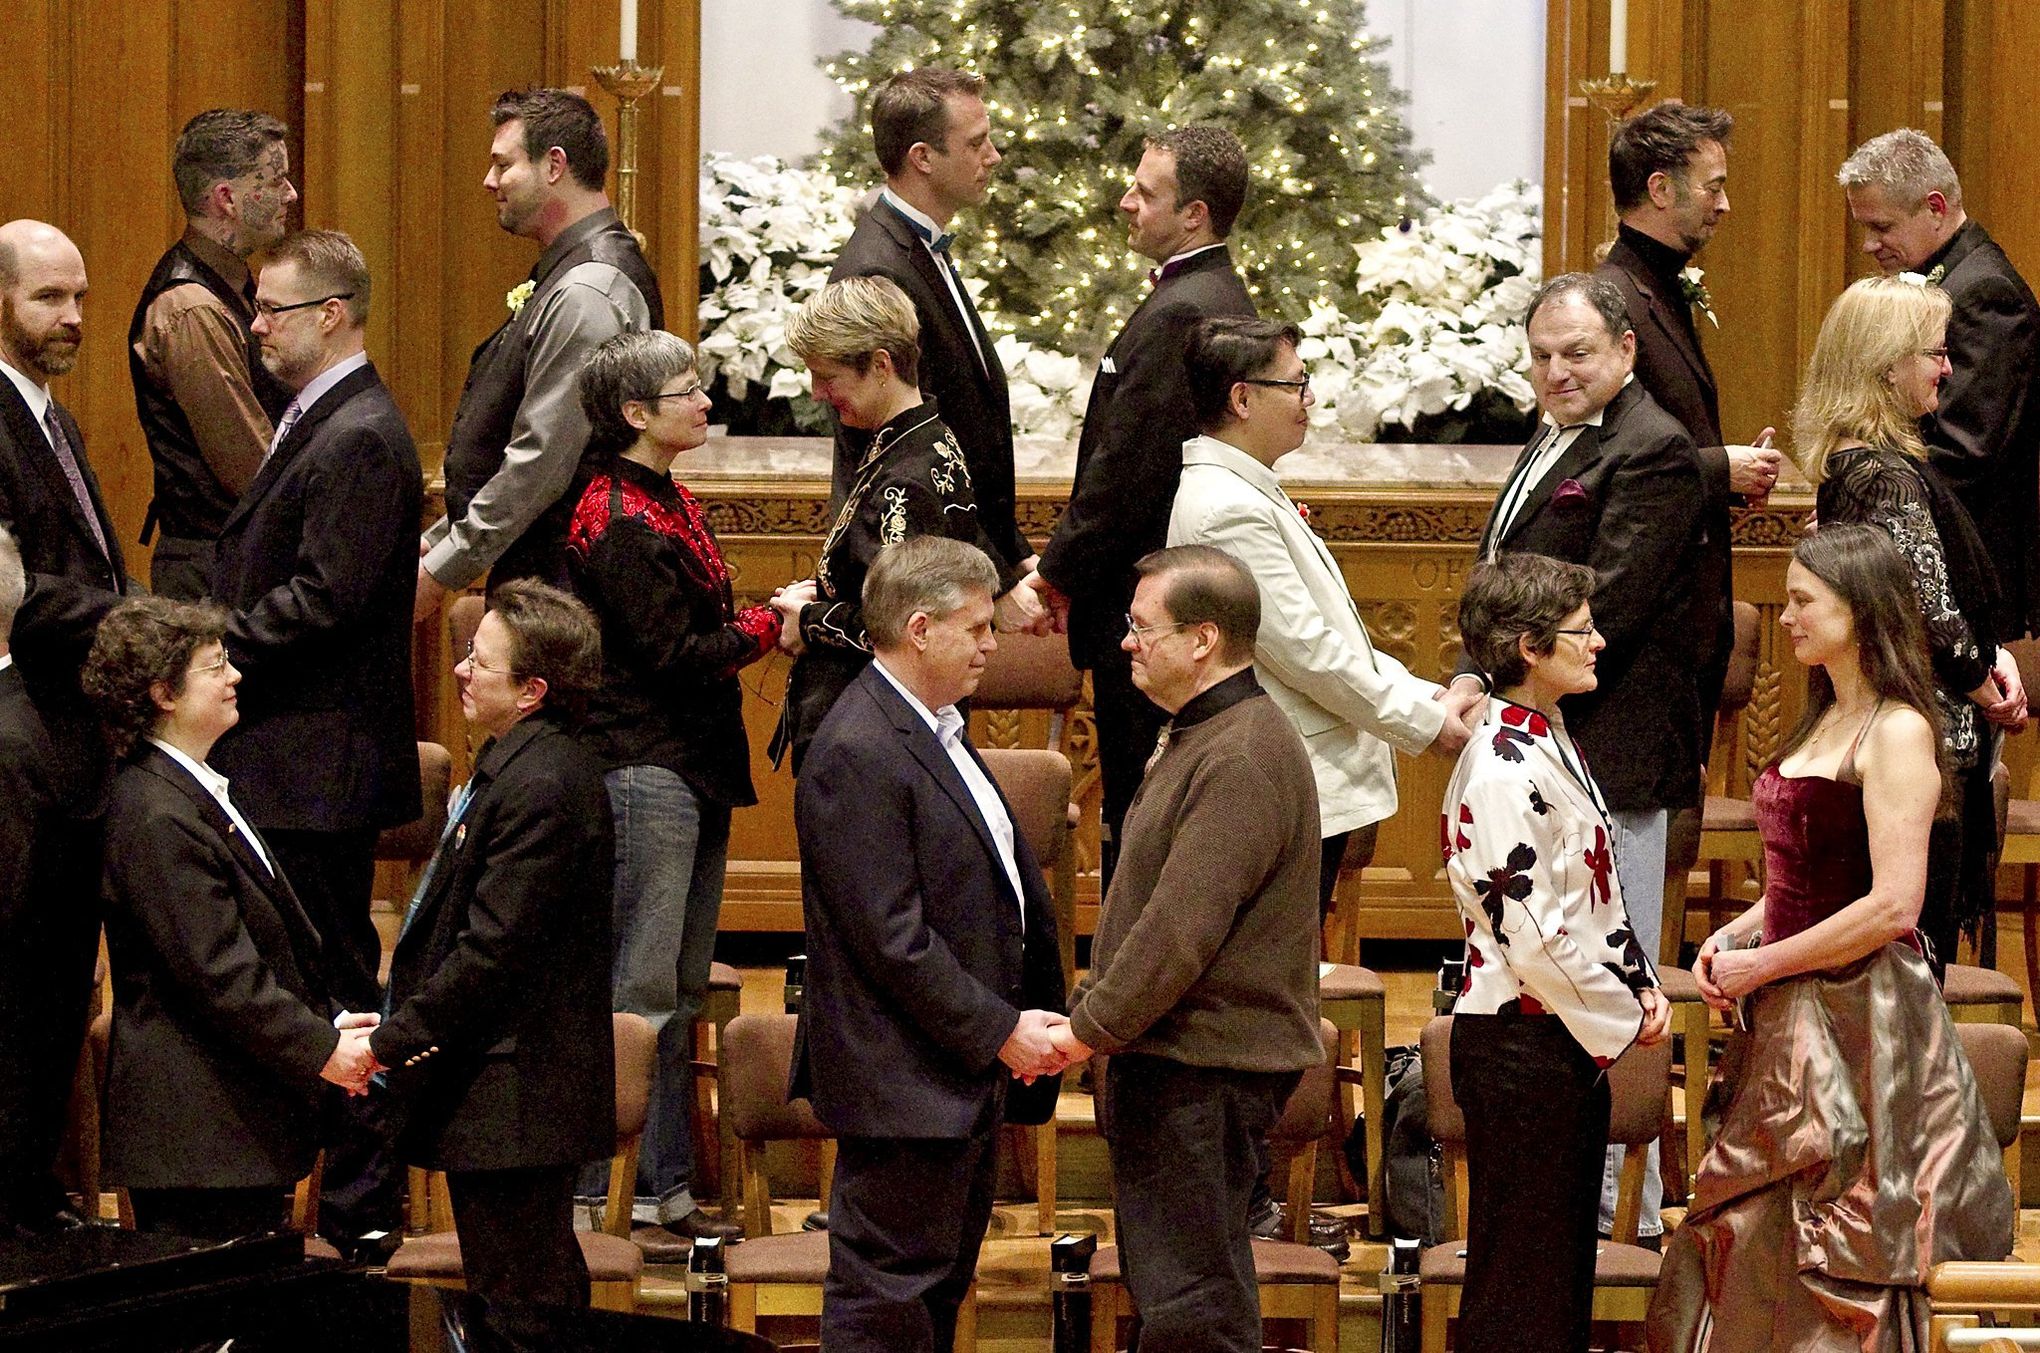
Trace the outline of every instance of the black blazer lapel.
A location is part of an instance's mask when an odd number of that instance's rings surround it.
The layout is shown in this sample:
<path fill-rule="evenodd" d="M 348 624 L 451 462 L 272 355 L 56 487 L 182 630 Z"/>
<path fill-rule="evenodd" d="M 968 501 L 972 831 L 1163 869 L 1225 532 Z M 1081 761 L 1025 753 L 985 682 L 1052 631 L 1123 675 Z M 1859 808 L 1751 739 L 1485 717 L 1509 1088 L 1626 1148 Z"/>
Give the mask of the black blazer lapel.
<path fill-rule="evenodd" d="M 990 386 L 988 371 L 997 362 L 990 342 L 976 313 L 974 303 L 970 304 L 970 325 L 966 325 L 958 310 L 942 268 L 910 223 L 882 200 L 870 208 L 883 228 L 899 249 L 930 294 L 929 313 L 936 315 L 948 334 L 949 346 L 973 361 L 979 385 L 988 390 Z M 980 351 L 984 354 L 981 362 L 976 360 Z"/>
<path fill-rule="evenodd" d="M 33 465 L 46 493 L 58 504 L 76 536 L 96 554 L 100 550 L 44 430 L 11 380 L 0 379 L 0 415 L 26 461 Z M 90 471 L 82 457 L 82 436 L 74 421 L 55 401 L 51 402 L 69 438 L 95 509 L 98 513 L 110 547 L 113 541 L 112 531 Z"/>
<path fill-rule="evenodd" d="M 266 459 L 228 517 L 222 532 L 230 529 L 262 500 L 319 428 L 357 394 L 377 383 L 379 379 L 372 364 L 366 364 L 344 378 L 301 415 L 284 439 Z"/>
<path fill-rule="evenodd" d="M 1704 354 L 1690 338 L 1687 325 L 1681 323 L 1668 298 L 1663 297 L 1647 282 L 1638 278 L 1636 284 L 1640 293 L 1645 297 L 1653 323 L 1691 369 L 1711 399 L 1716 391 L 1714 376 Z"/>
<path fill-rule="evenodd" d="M 235 825 L 232 819 L 192 775 L 153 745 L 145 757 L 144 767 L 178 789 L 190 801 L 203 821 L 218 835 L 241 864 L 244 871 L 271 900 L 287 926 L 310 944 L 301 954 L 308 959 L 316 955 L 324 940 L 280 870 L 273 869 L 253 842 Z"/>

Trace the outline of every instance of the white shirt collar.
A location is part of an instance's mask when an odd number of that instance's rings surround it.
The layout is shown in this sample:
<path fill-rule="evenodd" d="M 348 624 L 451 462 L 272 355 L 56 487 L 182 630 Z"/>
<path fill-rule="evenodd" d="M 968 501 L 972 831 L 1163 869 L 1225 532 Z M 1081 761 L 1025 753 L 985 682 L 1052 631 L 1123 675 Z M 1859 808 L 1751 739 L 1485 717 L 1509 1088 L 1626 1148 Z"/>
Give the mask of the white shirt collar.
<path fill-rule="evenodd" d="M 925 234 L 924 243 L 947 232 L 928 215 L 910 204 L 892 190 L 889 185 L 881 189 L 882 198 L 909 220 L 919 226 Z"/>
<path fill-rule="evenodd" d="M 4 361 L 0 361 L 0 373 L 4 373 L 17 388 L 38 425 L 42 424 L 52 397 L 46 385 L 36 382 Z"/>
<path fill-rule="evenodd" d="M 1563 425 L 1568 428 L 1590 426 L 1598 428 L 1602 426 L 1606 410 L 1609 405 L 1603 405 L 1601 409 L 1578 423 Z M 1561 427 L 1547 412 L 1540 416 L 1541 425 L 1548 427 Z M 1622 388 L 1627 388 L 1635 379 L 1633 371 L 1624 380 Z M 1608 402 L 1612 405 L 1612 399 Z"/>
<path fill-rule="evenodd" d="M 948 741 L 944 736 L 945 723 L 961 728 L 962 719 L 954 704 L 947 705 L 938 711 L 932 711 L 894 674 L 889 671 L 882 659 L 874 657 L 873 665 L 879 672 L 899 693 L 946 747 Z"/>
<path fill-rule="evenodd" d="M 301 418 L 327 393 L 348 376 L 368 363 L 368 355 L 363 351 L 346 358 L 312 379 L 296 396 Z"/>
<path fill-rule="evenodd" d="M 4 671 L 13 665 L 13 660 L 11 651 L 5 654 L 0 654 L 0 671 Z"/>
<path fill-rule="evenodd" d="M 1286 494 L 1274 469 L 1239 447 L 1207 434 L 1201 434 L 1184 442 L 1184 463 L 1199 461 L 1221 465 L 1256 486 L 1286 498 Z"/>
<path fill-rule="evenodd" d="M 1214 243 L 1179 253 L 1172 256 L 1161 264 L 1160 268 L 1164 269 L 1202 253 L 1225 247 L 1225 241 L 1219 241 Z"/>
<path fill-rule="evenodd" d="M 147 740 L 184 768 L 217 800 L 224 800 L 228 797 L 229 780 L 204 762 L 193 759 L 185 752 L 164 740 L 151 736 Z"/>

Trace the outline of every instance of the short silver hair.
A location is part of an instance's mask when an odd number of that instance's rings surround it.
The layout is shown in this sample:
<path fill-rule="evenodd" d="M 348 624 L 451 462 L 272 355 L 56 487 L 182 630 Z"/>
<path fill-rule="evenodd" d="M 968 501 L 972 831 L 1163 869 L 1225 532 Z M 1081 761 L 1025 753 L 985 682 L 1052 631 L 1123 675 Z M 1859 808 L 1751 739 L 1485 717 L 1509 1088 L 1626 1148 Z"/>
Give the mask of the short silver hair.
<path fill-rule="evenodd" d="M 1944 151 L 1926 134 L 1906 127 L 1877 136 L 1858 147 L 1843 163 L 1836 178 L 1844 188 L 1881 187 L 1892 206 L 1909 211 L 1916 210 L 1932 192 L 1940 192 L 1951 207 L 1961 207 L 1960 179 Z"/>

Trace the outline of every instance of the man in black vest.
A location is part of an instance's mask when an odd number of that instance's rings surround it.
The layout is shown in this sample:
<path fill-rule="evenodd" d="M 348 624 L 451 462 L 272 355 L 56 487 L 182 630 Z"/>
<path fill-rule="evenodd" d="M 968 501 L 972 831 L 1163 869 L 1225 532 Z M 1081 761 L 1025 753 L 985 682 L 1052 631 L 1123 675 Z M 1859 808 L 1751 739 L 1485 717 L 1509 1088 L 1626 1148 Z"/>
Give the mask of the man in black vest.
<path fill-rule="evenodd" d="M 299 197 L 290 180 L 285 124 L 266 113 L 218 108 L 195 115 L 178 136 L 172 169 L 187 221 L 183 236 L 160 258 L 135 307 L 128 334 L 130 371 L 139 418 L 154 466 L 154 496 L 140 539 L 156 537 L 149 582 L 157 594 L 190 601 L 207 596 L 212 548 L 229 511 L 253 478 L 291 393 L 263 369 L 252 332 L 254 283 L 246 259 L 283 238 L 289 206 Z"/>
<path fill-rule="evenodd" d="M 604 189 L 609 152 L 601 121 L 586 98 L 561 89 L 533 89 L 502 94 L 491 111 L 496 128 L 483 187 L 493 195 L 502 229 L 537 241 L 543 249 L 527 280 L 506 296 L 509 316 L 475 352 L 445 450 L 446 515 L 423 535 L 413 614 L 420 622 L 438 609 L 445 597 L 489 573 L 492 587 L 521 576 L 563 584 L 567 495 L 589 433 L 577 396 L 577 373 L 593 350 L 618 333 L 664 327 L 660 287 L 632 234 L 611 208 Z"/>

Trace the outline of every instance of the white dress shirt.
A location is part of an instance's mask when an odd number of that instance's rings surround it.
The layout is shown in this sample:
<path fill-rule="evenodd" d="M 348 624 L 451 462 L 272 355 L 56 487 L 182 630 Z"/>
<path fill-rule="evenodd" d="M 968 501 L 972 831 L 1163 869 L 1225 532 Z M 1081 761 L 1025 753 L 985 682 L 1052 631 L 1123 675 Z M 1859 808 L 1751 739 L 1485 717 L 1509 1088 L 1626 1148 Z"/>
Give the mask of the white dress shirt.
<path fill-rule="evenodd" d="M 231 800 L 228 779 L 203 762 L 195 760 L 170 743 L 150 736 L 147 740 L 161 750 L 182 767 L 213 797 L 274 877 L 275 866 L 261 840 Z"/>
<path fill-rule="evenodd" d="M 947 283 L 950 294 L 984 370 L 989 374 L 989 367 L 982 345 L 977 336 L 974 307 L 962 290 L 960 279 L 950 259 L 933 248 L 933 239 L 948 233 L 931 218 L 906 202 L 886 187 L 880 191 L 883 199 L 919 228 L 921 242 Z"/>
<path fill-rule="evenodd" d="M 1023 935 L 1025 928 L 1025 895 L 1017 862 L 1014 825 L 994 784 L 967 749 L 963 735 L 966 721 L 953 703 L 932 712 L 876 657 L 872 664 L 926 723 L 952 762 L 976 804 L 981 818 L 989 829 L 1020 908 Z"/>
<path fill-rule="evenodd" d="M 363 351 L 346 358 L 316 376 L 301 389 L 293 401 L 298 411 L 296 421 L 301 421 L 320 399 L 348 376 L 368 363 L 368 355 Z M 266 455 L 273 455 L 289 429 L 279 422 Z"/>
<path fill-rule="evenodd" d="M 1493 528 L 1488 537 L 1488 554 L 1490 558 L 1498 552 L 1528 496 L 1576 441 L 1583 427 L 1602 427 L 1606 405 L 1592 415 L 1575 424 L 1560 426 L 1547 414 L 1540 419 L 1539 434 L 1545 441 L 1518 476 L 1506 485 L 1493 513 Z M 1633 373 L 1623 381 L 1624 388 L 1634 379 Z"/>
<path fill-rule="evenodd" d="M 46 442 L 54 451 L 54 444 L 50 443 L 46 422 L 47 413 L 52 397 L 46 385 L 37 382 L 4 361 L 0 361 L 0 370 L 14 385 L 27 405 L 30 413 L 39 429 L 43 430 Z"/>

